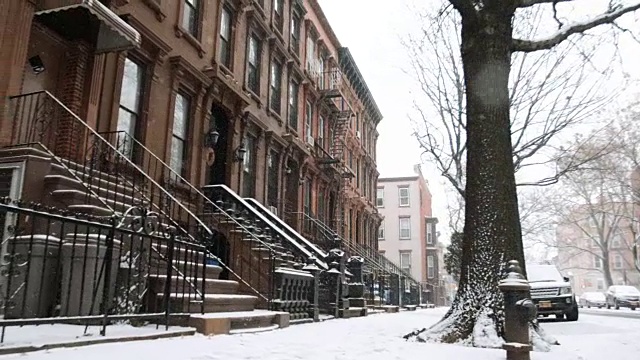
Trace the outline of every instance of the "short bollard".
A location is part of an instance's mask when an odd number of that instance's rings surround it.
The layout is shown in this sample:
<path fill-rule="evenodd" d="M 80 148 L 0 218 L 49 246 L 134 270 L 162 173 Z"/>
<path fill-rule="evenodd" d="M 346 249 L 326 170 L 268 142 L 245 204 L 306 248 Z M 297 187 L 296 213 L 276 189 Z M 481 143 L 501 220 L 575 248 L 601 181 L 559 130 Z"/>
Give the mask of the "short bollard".
<path fill-rule="evenodd" d="M 528 282 L 522 274 L 522 270 L 517 260 L 508 261 L 508 273 L 506 278 L 500 281 L 499 286 L 504 295 L 505 311 L 505 337 L 506 343 L 502 346 L 507 352 L 507 360 L 530 360 L 530 352 L 532 348 L 530 344 L 529 333 L 529 322 L 536 317 L 536 308 L 534 303 L 527 296 L 530 287 Z"/>

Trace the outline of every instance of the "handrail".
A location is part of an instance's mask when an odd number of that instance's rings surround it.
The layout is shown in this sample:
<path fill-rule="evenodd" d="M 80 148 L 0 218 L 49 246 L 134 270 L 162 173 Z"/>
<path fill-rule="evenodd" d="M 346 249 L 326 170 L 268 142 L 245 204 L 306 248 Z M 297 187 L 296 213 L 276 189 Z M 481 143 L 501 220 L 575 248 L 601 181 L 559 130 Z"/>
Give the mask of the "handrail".
<path fill-rule="evenodd" d="M 110 132 L 102 132 L 99 134 L 123 134 L 134 144 L 144 151 L 148 155 L 164 167 L 163 168 L 169 171 L 171 175 L 178 179 L 192 191 L 199 195 L 201 199 L 206 202 L 227 218 L 246 232 L 257 242 L 262 246 L 269 250 L 272 255 L 276 253 L 274 249 L 267 243 L 258 238 L 257 236 L 225 211 L 214 203 L 199 190 L 181 175 L 174 171 L 171 167 L 158 157 L 148 148 L 132 136 L 125 131 L 112 131 Z M 250 288 L 264 299 L 268 301 L 267 297 L 263 295 L 237 274 L 216 255 L 207 250 L 207 255 L 214 258 L 232 274 L 236 276 L 241 282 Z M 207 231 L 208 235 L 213 235 L 211 229 L 198 217 L 188 210 L 188 213 L 196 220 L 198 224 Z M 180 201 L 171 196 L 172 200 L 177 201 L 181 208 L 187 209 Z M 121 155 L 131 164 L 137 165 L 123 154 Z M 169 194 L 164 187 L 158 184 L 165 193 Z M 150 178 L 144 171 L 140 170 L 146 177 Z M 103 138 L 112 148 L 116 148 Z M 193 237 L 189 234 L 192 239 Z"/>
<path fill-rule="evenodd" d="M 115 210 L 87 184 L 79 177 L 65 164 L 60 157 L 54 154 L 50 149 L 40 142 L 33 142 L 35 143 L 18 144 L 24 146 L 31 146 L 35 145 L 41 148 L 41 150 L 47 153 L 51 158 L 55 160 L 57 164 L 63 167 L 69 174 L 71 176 L 83 186 L 85 190 L 89 192 L 92 196 L 100 202 L 102 206 L 103 206 L 110 211 L 112 215 L 115 214 Z M 15 147 L 17 144 L 12 146 Z"/>
<path fill-rule="evenodd" d="M 53 101 L 70 115 L 86 129 L 92 135 L 106 145 L 119 156 L 124 159 L 128 166 L 134 169 L 140 174 L 173 203 L 175 204 L 188 215 L 203 229 L 212 237 L 214 233 L 211 230 L 199 217 L 194 214 L 183 204 L 162 186 L 152 178 L 143 170 L 103 137 L 102 135 L 92 128 L 83 120 L 64 104 L 48 91 L 37 91 L 29 93 L 11 96 L 10 100 L 43 94 Z M 207 256 L 215 259 L 231 273 L 236 276 L 239 280 L 251 289 L 265 300 L 269 301 L 269 299 L 254 288 L 237 274 L 216 255 L 207 250 Z M 170 167 L 144 146 L 131 137 L 135 141 L 140 145 L 143 150 L 150 156 L 154 158 L 168 170 L 182 180 L 201 195 L 201 193 L 180 175 L 176 173 Z M 275 251 L 267 244 L 263 242 L 252 233 L 247 231 L 257 241 L 268 249 L 272 255 Z M 221 209 L 218 209 L 243 229 L 243 226 Z M 197 242 L 198 242 L 189 232 L 184 230 L 186 236 Z M 175 221 L 169 215 L 169 220 Z M 207 197 L 201 196 L 205 199 Z M 179 227 L 177 223 L 175 225 Z"/>
<path fill-rule="evenodd" d="M 323 231 L 327 232 L 332 235 L 336 236 L 350 249 L 355 251 L 359 255 L 369 259 L 371 261 L 378 266 L 379 269 L 383 271 L 393 271 L 400 275 L 400 274 L 410 279 L 415 283 L 419 283 L 412 275 L 403 270 L 397 265 L 383 255 L 376 253 L 371 249 L 363 245 L 349 242 L 323 222 L 304 213 L 295 213 L 302 215 L 306 219 L 312 221 L 317 225 L 321 227 Z"/>
<path fill-rule="evenodd" d="M 259 209 L 262 214 L 278 224 L 289 232 L 293 234 L 301 241 L 307 246 L 311 248 L 315 252 L 323 258 L 325 258 L 329 255 L 303 236 L 281 219 L 270 211 L 262 204 L 255 199 L 251 198 L 244 198 L 245 201 L 249 203 L 255 208 Z"/>
<path fill-rule="evenodd" d="M 203 189 L 222 189 L 235 200 L 245 207 L 251 213 L 275 231 L 282 237 L 304 254 L 308 258 L 314 256 L 311 252 L 294 240 L 280 228 L 265 216 L 258 211 L 244 199 L 239 196 L 228 187 L 220 184 L 221 185 L 208 185 L 203 187 Z M 316 257 L 316 263 L 328 271 L 328 267 L 326 263 Z"/>

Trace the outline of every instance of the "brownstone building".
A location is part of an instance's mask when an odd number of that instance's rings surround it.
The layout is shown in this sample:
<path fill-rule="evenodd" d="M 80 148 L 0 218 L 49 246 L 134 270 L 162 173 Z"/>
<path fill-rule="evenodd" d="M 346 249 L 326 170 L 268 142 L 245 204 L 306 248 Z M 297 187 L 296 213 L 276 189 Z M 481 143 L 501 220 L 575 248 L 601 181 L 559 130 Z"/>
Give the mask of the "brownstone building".
<path fill-rule="evenodd" d="M 348 49 L 340 44 L 316 0 L 6 0 L 0 6 L 0 196 L 52 206 L 78 216 L 103 221 L 111 216 L 120 219 L 129 237 L 115 244 L 111 231 L 108 252 L 151 251 L 150 260 L 140 265 L 157 274 L 149 285 L 167 310 L 179 296 L 182 307 L 196 303 L 205 311 L 248 310 L 260 306 L 307 314 L 304 307 L 292 309 L 283 288 L 302 296 L 295 286 L 309 286 L 310 272 L 277 272 L 281 268 L 296 268 L 313 263 L 326 272 L 336 266 L 343 282 L 348 276 L 363 277 L 356 264 L 353 273 L 345 270 L 346 258 L 328 250 L 340 247 L 348 256 L 363 257 L 368 281 L 405 281 L 417 288 L 418 283 L 377 252 L 377 232 L 381 219 L 375 207 L 377 125 L 383 118 Z M 23 222 L 47 244 L 52 233 L 48 226 L 8 214 L 15 209 L 7 208 L 3 217 L 5 230 Z M 56 241 L 75 247 L 81 234 L 88 248 L 92 232 L 69 231 L 63 221 Z M 365 308 L 362 290 L 351 291 L 354 314 Z M 183 285 L 181 292 L 165 294 L 173 281 Z M 218 294 L 242 293 L 248 295 L 206 297 L 208 291 Z M 350 305 L 333 303 L 344 316 Z M 19 235 L 6 233 L 10 243 L 18 241 Z M 0 278 L 0 292 L 12 286 Z M 185 243 L 152 245 L 170 240 Z M 140 307 L 156 311 L 150 304 Z"/>

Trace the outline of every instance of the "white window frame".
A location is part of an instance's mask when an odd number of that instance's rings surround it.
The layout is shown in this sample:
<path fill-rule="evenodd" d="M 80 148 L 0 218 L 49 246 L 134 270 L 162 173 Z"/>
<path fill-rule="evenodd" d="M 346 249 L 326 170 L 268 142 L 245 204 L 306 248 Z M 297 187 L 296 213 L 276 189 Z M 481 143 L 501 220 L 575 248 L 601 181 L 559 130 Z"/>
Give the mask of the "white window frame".
<path fill-rule="evenodd" d="M 402 216 L 404 217 L 399 217 L 398 223 L 399 237 L 400 240 L 410 240 L 411 238 L 411 218 L 406 216 Z M 403 236 L 403 230 L 405 230 L 409 233 L 405 236 Z M 406 221 L 407 227 L 403 229 L 403 222 Z"/>
<path fill-rule="evenodd" d="M 412 258 L 412 252 L 410 251 L 404 250 L 400 250 L 399 253 L 399 261 L 401 270 L 405 271 L 410 274 L 411 273 L 412 265 L 411 256 Z M 403 256 L 406 256 L 405 260 L 408 260 L 408 266 L 404 266 L 406 265 L 404 261 L 403 260 Z"/>
<path fill-rule="evenodd" d="M 623 269 L 624 267 L 624 258 L 619 254 L 614 254 L 613 259 L 613 268 L 616 269 Z"/>
<path fill-rule="evenodd" d="M 427 258 L 427 276 L 430 280 L 431 279 L 435 278 L 435 269 L 434 256 L 432 255 L 428 255 Z"/>
<path fill-rule="evenodd" d="M 378 240 L 385 240 L 385 229 L 384 222 L 383 220 L 379 227 L 378 232 Z"/>
<path fill-rule="evenodd" d="M 376 206 L 379 208 L 383 208 L 384 206 L 384 188 L 377 188 L 376 195 Z"/>
<path fill-rule="evenodd" d="M 0 164 L 0 169 L 8 169 L 12 170 L 12 176 L 9 197 L 12 199 L 20 199 L 22 196 L 25 174 L 25 161 L 20 162 L 16 162 Z M 7 212 L 3 226 L 3 235 L 9 234 L 9 228 L 15 225 L 16 219 L 16 212 Z M 7 251 L 8 242 L 6 238 L 3 238 L 0 250 L 0 259 L 4 259 Z M 3 287 L 0 291 L 7 291 Z"/>
<path fill-rule="evenodd" d="M 602 259 L 598 256 L 594 255 L 593 264 L 595 269 L 602 269 L 603 267 L 603 263 Z"/>
<path fill-rule="evenodd" d="M 410 205 L 410 190 L 408 186 L 403 186 L 398 188 L 398 206 L 401 207 L 409 207 Z M 402 195 L 403 190 L 406 190 L 406 196 Z M 402 201 L 406 199 L 406 204 Z"/>

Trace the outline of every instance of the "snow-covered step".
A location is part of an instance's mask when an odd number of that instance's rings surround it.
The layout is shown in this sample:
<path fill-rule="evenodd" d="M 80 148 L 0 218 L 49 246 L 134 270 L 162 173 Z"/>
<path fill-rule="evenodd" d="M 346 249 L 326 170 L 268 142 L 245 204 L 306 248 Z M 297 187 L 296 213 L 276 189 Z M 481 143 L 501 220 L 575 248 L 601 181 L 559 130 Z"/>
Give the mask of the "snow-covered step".
<path fill-rule="evenodd" d="M 235 294 L 237 291 L 239 286 L 238 282 L 230 280 L 210 279 L 208 278 L 204 280 L 205 286 L 205 293 L 210 294 Z M 200 292 L 202 289 L 202 278 L 187 277 L 187 282 L 183 276 L 173 275 L 171 279 L 170 287 L 171 291 L 182 291 L 183 288 L 186 289 L 195 285 Z M 156 291 L 162 291 L 168 278 L 166 275 L 160 275 L 150 274 L 149 279 L 154 284 Z"/>
<path fill-rule="evenodd" d="M 198 331 L 207 335 L 218 334 L 233 334 L 252 333 L 270 331 L 289 326 L 290 322 L 289 313 L 264 310 L 255 310 L 251 311 L 245 311 L 223 312 L 199 314 L 193 314 L 190 318 L 190 326 L 195 327 Z"/>

